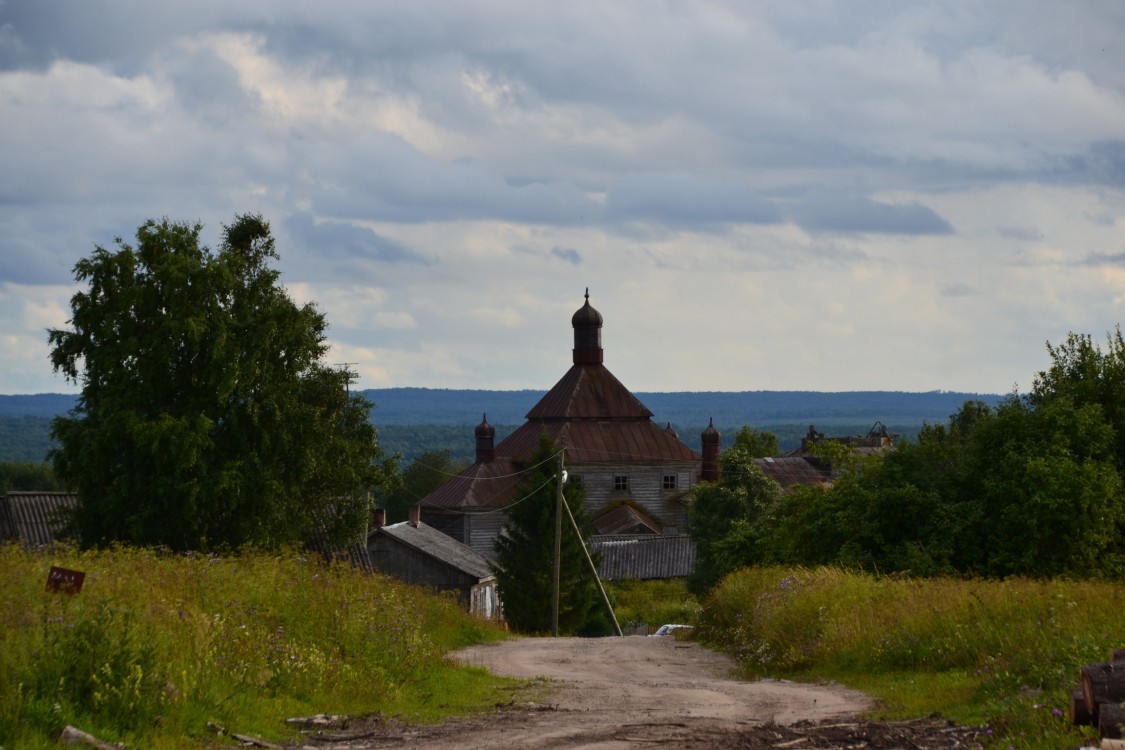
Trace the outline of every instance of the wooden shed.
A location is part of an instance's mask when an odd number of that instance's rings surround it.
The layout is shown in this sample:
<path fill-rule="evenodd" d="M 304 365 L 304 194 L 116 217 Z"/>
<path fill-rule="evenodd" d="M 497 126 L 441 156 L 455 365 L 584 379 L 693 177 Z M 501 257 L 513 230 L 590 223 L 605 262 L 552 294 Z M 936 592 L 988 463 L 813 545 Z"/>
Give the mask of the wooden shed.
<path fill-rule="evenodd" d="M 469 612 L 485 619 L 502 619 L 502 609 L 499 599 L 496 579 L 489 559 L 470 547 L 421 522 L 418 506 L 411 508 L 411 517 L 409 521 L 387 526 L 375 525 L 368 534 L 367 551 L 373 569 L 394 577 L 407 583 L 455 593 L 459 604 Z"/>

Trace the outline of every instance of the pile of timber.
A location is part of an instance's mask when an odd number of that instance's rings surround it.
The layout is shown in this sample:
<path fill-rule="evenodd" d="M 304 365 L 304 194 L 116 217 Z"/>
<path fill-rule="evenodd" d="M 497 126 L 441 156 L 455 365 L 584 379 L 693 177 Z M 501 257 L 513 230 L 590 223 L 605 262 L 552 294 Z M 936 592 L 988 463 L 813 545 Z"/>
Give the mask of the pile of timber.
<path fill-rule="evenodd" d="M 1071 716 L 1074 725 L 1091 725 L 1096 727 L 1101 739 L 1121 739 L 1125 725 L 1125 659 L 1125 649 L 1116 649 L 1109 662 L 1089 664 L 1081 667 L 1079 685 L 1072 693 Z"/>

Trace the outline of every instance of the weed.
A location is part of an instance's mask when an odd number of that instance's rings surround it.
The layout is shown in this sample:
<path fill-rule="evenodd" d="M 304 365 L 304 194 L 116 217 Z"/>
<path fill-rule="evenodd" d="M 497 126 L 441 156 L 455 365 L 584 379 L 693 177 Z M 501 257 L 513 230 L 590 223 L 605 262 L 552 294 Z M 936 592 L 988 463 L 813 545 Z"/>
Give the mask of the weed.
<path fill-rule="evenodd" d="M 988 721 L 995 739 L 1019 747 L 1055 747 L 1080 744 L 1082 733 L 1069 727 L 1064 716 L 1081 665 L 1102 660 L 1125 639 L 1125 584 L 1087 581 L 914 579 L 868 575 L 829 568 L 805 569 L 751 568 L 729 576 L 713 592 L 703 608 L 696 636 L 733 654 L 748 674 L 828 677 L 852 684 L 882 699 L 887 715 L 923 715 L 936 711 L 960 720 Z"/>
<path fill-rule="evenodd" d="M 285 717 L 320 712 L 365 714 L 375 712 L 419 720 L 435 720 L 449 714 L 486 708 L 495 702 L 495 687 L 506 683 L 483 672 L 453 665 L 444 658 L 449 649 L 504 636 L 497 630 L 466 615 L 446 598 L 342 566 L 328 566 L 300 554 L 180 555 L 124 548 L 89 553 L 63 547 L 44 554 L 9 545 L 0 547 L 0 681 L 0 746 L 52 746 L 63 726 L 70 723 L 106 739 L 144 747 L 191 747 L 211 740 L 205 724 L 210 721 L 275 740 L 285 737 Z M 51 564 L 87 571 L 83 592 L 74 596 L 47 593 L 43 586 Z"/>

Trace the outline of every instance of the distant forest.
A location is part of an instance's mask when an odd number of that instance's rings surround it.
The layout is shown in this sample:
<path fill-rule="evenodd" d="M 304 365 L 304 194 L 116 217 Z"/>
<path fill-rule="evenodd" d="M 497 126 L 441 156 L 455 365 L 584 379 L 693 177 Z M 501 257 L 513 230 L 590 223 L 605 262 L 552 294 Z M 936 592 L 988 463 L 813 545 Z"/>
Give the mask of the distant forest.
<path fill-rule="evenodd" d="M 912 440 L 924 423 L 943 423 L 967 401 L 979 400 L 993 406 L 1004 397 L 1000 395 L 936 391 L 923 393 L 876 391 L 854 392 L 752 391 L 744 392 L 637 392 L 638 399 L 654 413 L 653 420 L 663 426 L 669 422 L 688 446 L 700 450 L 700 434 L 710 420 L 728 438 L 744 425 L 776 434 L 782 451 L 797 447 L 811 424 L 827 435 L 863 435 L 879 421 L 893 434 Z M 388 454 L 400 454 L 406 462 L 425 452 L 447 450 L 456 462 L 471 462 L 474 450 L 473 428 L 485 414 L 497 431 L 497 443 L 524 422 L 526 414 L 546 392 L 530 390 L 506 391 L 406 388 L 364 390 L 366 397 L 373 402 L 372 420 L 377 426 L 381 443 Z M 49 434 L 51 418 L 73 408 L 76 396 L 65 394 L 40 394 L 32 395 L 0 395 L 0 461 L 44 461 L 51 446 Z"/>

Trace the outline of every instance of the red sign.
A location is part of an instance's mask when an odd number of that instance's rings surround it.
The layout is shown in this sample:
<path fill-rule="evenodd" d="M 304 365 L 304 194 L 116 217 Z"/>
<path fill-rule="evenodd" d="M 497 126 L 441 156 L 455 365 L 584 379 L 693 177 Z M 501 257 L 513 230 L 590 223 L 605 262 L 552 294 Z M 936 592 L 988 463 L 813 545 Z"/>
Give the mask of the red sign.
<path fill-rule="evenodd" d="M 84 572 L 52 566 L 48 575 L 46 588 L 47 592 L 73 594 L 80 593 L 85 576 Z"/>

